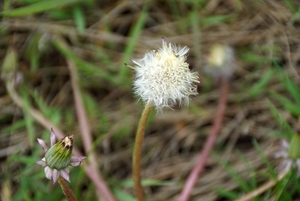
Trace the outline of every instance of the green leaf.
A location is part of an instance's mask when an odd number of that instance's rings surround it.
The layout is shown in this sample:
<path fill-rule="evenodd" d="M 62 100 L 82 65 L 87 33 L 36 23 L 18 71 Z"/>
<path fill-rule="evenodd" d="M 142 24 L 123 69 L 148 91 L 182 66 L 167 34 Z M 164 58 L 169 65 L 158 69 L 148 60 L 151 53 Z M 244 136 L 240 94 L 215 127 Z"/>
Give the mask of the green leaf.
<path fill-rule="evenodd" d="M 28 94 L 25 90 L 21 90 L 24 88 L 21 88 L 20 92 L 22 97 L 24 101 L 24 105 L 23 109 L 24 113 L 24 118 L 27 131 L 28 135 L 29 141 L 30 146 L 33 147 L 35 145 L 35 141 L 36 137 L 34 129 L 34 121 L 32 117 L 28 112 L 28 110 L 30 107 L 30 102 Z"/>
<path fill-rule="evenodd" d="M 125 85 L 130 86 L 131 81 L 129 81 L 128 77 L 128 73 L 129 69 L 128 67 L 123 64 L 127 62 L 128 62 L 134 50 L 134 48 L 138 40 L 139 35 L 140 36 L 147 19 L 148 19 L 148 13 L 149 3 L 145 3 L 145 4 L 140 14 L 137 19 L 137 22 L 135 23 L 134 24 L 130 31 L 130 33 L 129 40 L 125 49 L 121 63 L 122 66 L 121 67 L 119 74 L 121 80 L 123 80 Z"/>
<path fill-rule="evenodd" d="M 290 194 L 291 193 L 287 193 L 286 189 L 288 189 L 288 184 L 292 175 L 293 171 L 290 171 L 285 177 L 282 181 L 278 182 L 274 191 L 275 191 L 276 198 L 274 200 L 280 201 L 281 200 L 287 201 L 291 201 L 293 200 Z"/>
<path fill-rule="evenodd" d="M 244 192 L 250 192 L 251 190 L 251 188 L 247 181 L 246 181 L 238 175 L 238 173 L 234 170 L 232 166 L 226 162 L 221 159 L 220 157 L 213 153 L 213 155 L 220 163 L 226 170 L 229 174 L 231 178 L 235 181 Z"/>
<path fill-rule="evenodd" d="M 262 160 L 268 169 L 268 173 L 270 173 L 270 175 L 274 178 L 278 177 L 277 176 L 276 170 L 273 168 L 270 162 L 263 151 L 260 146 L 255 139 L 254 141 L 253 139 L 253 144 L 255 148 L 259 154 Z"/>
<path fill-rule="evenodd" d="M 278 93 L 276 93 L 272 91 L 271 92 L 273 98 L 274 98 L 281 103 L 284 108 L 292 114 L 298 116 L 300 116 L 300 109 L 299 105 L 294 103 L 290 100 L 284 96 Z"/>
<path fill-rule="evenodd" d="M 5 11 L 1 12 L 0 13 L 2 16 L 15 17 L 23 16 L 37 13 L 53 9 L 58 7 L 63 6 L 77 2 L 81 1 L 79 0 L 46 0 L 48 1 L 43 1 L 39 2 L 23 7 L 15 9 L 9 11 Z"/>
<path fill-rule="evenodd" d="M 261 79 L 255 84 L 254 85 L 254 86 L 250 88 L 248 94 L 250 95 L 248 96 L 252 98 L 258 95 L 267 84 L 272 77 L 273 77 L 274 71 L 270 69 L 267 73 L 265 73 Z"/>
<path fill-rule="evenodd" d="M 80 34 L 83 34 L 85 30 L 86 26 L 85 20 L 85 16 L 83 10 L 79 7 L 81 6 L 76 5 L 73 10 L 73 14 L 74 18 L 77 28 L 77 29 Z"/>
<path fill-rule="evenodd" d="M 282 83 L 283 83 L 290 94 L 294 99 L 298 106 L 299 104 L 300 106 L 300 90 L 296 83 L 283 72 L 282 71 L 280 72 L 281 76 Z"/>
<path fill-rule="evenodd" d="M 9 134 L 15 132 L 20 129 L 24 128 L 25 124 L 25 120 L 23 118 L 22 120 L 16 121 L 12 124 L 2 128 L 1 131 L 2 134 L 0 135 L 6 135 L 5 133 Z"/>
<path fill-rule="evenodd" d="M 201 23 L 204 27 L 209 26 L 220 24 L 227 21 L 232 20 L 235 18 L 235 15 L 229 14 L 231 15 L 221 15 L 209 16 L 200 21 Z"/>
<path fill-rule="evenodd" d="M 120 84 L 120 81 L 115 78 L 116 77 L 110 74 L 110 73 L 95 65 L 81 59 L 73 53 L 66 43 L 60 38 L 58 37 L 53 37 L 53 39 L 52 41 L 54 45 L 57 49 L 59 51 L 68 59 L 72 60 L 75 63 L 79 70 L 88 74 L 101 77 L 111 82 L 112 83 L 117 85 Z"/>
<path fill-rule="evenodd" d="M 246 167 L 247 167 L 247 171 L 249 174 L 250 175 L 254 175 L 250 177 L 248 181 L 251 187 L 251 188 L 255 189 L 257 187 L 256 174 L 255 170 L 249 163 L 249 162 L 245 156 L 239 151 L 237 151 L 237 154 L 238 156 Z"/>
<path fill-rule="evenodd" d="M 27 164 L 31 166 L 36 162 L 38 161 L 36 160 L 40 160 L 40 159 L 32 157 L 23 156 L 19 156 L 17 154 L 14 158 L 15 162 L 18 162 L 16 161 Z"/>
<path fill-rule="evenodd" d="M 236 200 L 239 196 L 238 194 L 229 190 L 227 190 L 218 188 L 214 190 L 221 196 L 227 198 L 226 200 Z"/>
<path fill-rule="evenodd" d="M 172 184 L 169 182 L 157 180 L 149 179 L 143 179 L 141 183 L 143 184 L 141 185 L 145 187 L 148 186 L 164 186 Z M 126 180 L 122 182 L 121 181 L 121 186 L 126 187 L 134 187 L 134 183 L 133 180 Z"/>
<path fill-rule="evenodd" d="M 114 188 L 113 190 L 114 194 L 118 200 L 127 201 L 136 201 L 136 200 L 133 196 L 126 192 L 118 188 Z"/>
<path fill-rule="evenodd" d="M 281 136 L 289 139 L 293 136 L 292 135 L 294 132 L 290 125 L 288 123 L 282 116 L 273 103 L 269 100 L 267 100 L 267 103 L 270 108 L 272 114 L 275 119 L 280 126 L 284 134 Z"/>

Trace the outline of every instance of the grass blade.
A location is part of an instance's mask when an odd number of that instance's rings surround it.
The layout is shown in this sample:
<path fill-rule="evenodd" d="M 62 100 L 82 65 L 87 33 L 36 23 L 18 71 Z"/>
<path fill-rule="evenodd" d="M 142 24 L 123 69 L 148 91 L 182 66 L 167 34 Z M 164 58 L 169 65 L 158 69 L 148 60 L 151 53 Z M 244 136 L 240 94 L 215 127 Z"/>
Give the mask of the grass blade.
<path fill-rule="evenodd" d="M 23 7 L 15 9 L 9 11 L 5 11 L 1 12 L 0 13 L 2 16 L 15 17 L 23 16 L 37 13 L 53 9 L 58 7 L 63 6 L 74 3 L 79 1 L 81 0 L 52 0 L 50 1 L 43 1 L 36 3 Z"/>
<path fill-rule="evenodd" d="M 148 11 L 149 3 L 146 3 L 144 6 L 142 11 L 141 12 L 137 22 L 136 22 L 131 30 L 129 40 L 125 49 L 124 52 L 121 64 L 122 66 L 120 70 L 119 76 L 120 76 L 122 81 L 123 79 L 125 84 L 126 83 L 127 86 L 130 86 L 130 81 L 127 75 L 128 73 L 129 68 L 126 66 L 122 64 L 127 63 L 134 50 L 134 48 L 142 31 L 145 24 L 146 20 L 148 16 Z"/>

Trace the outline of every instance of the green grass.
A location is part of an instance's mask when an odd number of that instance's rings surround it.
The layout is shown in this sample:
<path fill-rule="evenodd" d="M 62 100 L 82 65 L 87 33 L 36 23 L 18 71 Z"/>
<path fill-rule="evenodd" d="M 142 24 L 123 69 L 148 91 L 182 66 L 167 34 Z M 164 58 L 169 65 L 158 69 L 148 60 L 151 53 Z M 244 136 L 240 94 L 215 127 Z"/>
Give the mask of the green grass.
<path fill-rule="evenodd" d="M 61 6 L 70 5 L 68 4 L 73 4 L 80 1 L 81 0 L 54 0 L 50 1 L 38 1 L 35 3 L 30 4 L 30 5 L 15 9 L 11 10 L 2 11 L 0 14 L 3 16 L 10 17 L 18 17 L 22 16 L 29 15 L 46 11 L 57 8 Z"/>
<path fill-rule="evenodd" d="M 176 157 L 178 163 L 191 163 L 190 159 L 198 153 L 203 144 L 205 135 L 213 115 L 209 113 L 215 108 L 216 93 L 217 89 L 214 80 L 209 78 L 201 71 L 210 45 L 216 42 L 232 42 L 236 52 L 239 68 L 230 83 L 229 109 L 224 121 L 225 129 L 230 129 L 229 122 L 233 122 L 240 111 L 245 112 L 245 121 L 237 126 L 239 136 L 247 135 L 253 140 L 252 147 L 262 165 L 258 168 L 248 161 L 245 151 L 234 149 L 233 153 L 248 174 L 241 174 L 230 161 L 224 161 L 220 158 L 214 159 L 227 173 L 228 179 L 237 186 L 233 189 L 220 188 L 216 186 L 213 190 L 219 199 L 233 200 L 253 190 L 276 176 L 277 161 L 266 155 L 260 145 L 261 142 L 285 139 L 290 140 L 300 113 L 300 90 L 298 81 L 288 70 L 284 46 L 274 38 L 274 44 L 261 40 L 237 41 L 226 34 L 222 35 L 220 30 L 236 32 L 238 28 L 233 25 L 245 17 L 243 13 L 246 5 L 242 0 L 213 6 L 207 0 L 195 1 L 187 0 L 181 1 L 169 0 L 165 2 L 157 1 L 149 1 L 128 6 L 126 1 L 106 2 L 75 0 L 19 0 L 13 1 L 5 0 L 1 12 L 1 54 L 0 117 L 0 152 L 6 148 L 16 148 L 1 159 L 0 190 L 9 187 L 9 199 L 0 198 L 4 201 L 9 200 L 16 201 L 61 200 L 65 199 L 58 184 L 54 184 L 45 178 L 43 167 L 33 164 L 43 157 L 43 149 L 38 145 L 36 138 L 44 139 L 49 145 L 50 128 L 43 128 L 27 111 L 33 107 L 66 133 L 75 135 L 75 146 L 83 151 L 83 145 L 75 109 L 67 62 L 72 60 L 78 69 L 79 84 L 92 133 L 93 146 L 89 153 L 96 152 L 98 157 L 99 171 L 118 200 L 125 201 L 136 200 L 132 192 L 133 184 L 130 173 L 132 148 L 135 130 L 143 105 L 136 100 L 131 89 L 134 75 L 124 63 L 131 64 L 130 58 L 137 58 L 142 53 L 156 48 L 164 36 L 179 44 L 191 46 L 189 58 L 190 67 L 199 72 L 203 84 L 199 85 L 199 96 L 192 99 L 189 109 L 175 109 L 169 119 L 161 119 L 160 114 L 152 112 L 148 123 L 145 144 L 170 144 L 175 147 L 161 147 L 157 152 L 157 158 L 164 157 L 163 161 L 168 161 L 168 166 L 157 170 L 162 161 L 157 162 L 147 153 L 142 154 L 158 166 L 153 167 L 145 159 L 143 162 L 144 174 L 150 174 L 149 178 L 144 178 L 143 184 L 149 193 L 147 200 L 158 192 L 170 200 L 179 193 L 188 172 L 170 161 Z M 254 200 L 293 200 L 300 195 L 300 183 L 297 179 L 297 171 L 292 171 L 286 178 Z M 97 200 L 98 196 L 94 185 L 81 167 L 71 168 L 71 186 L 78 200 Z M 19 71 L 23 73 L 23 81 L 15 88 L 24 103 L 22 109 L 13 104 L 4 86 L 6 80 Z M 293 0 L 286 0 L 282 2 L 291 12 L 291 24 L 299 23 L 299 8 Z M 151 178 L 153 169 L 159 174 L 166 169 L 179 168 L 176 173 L 157 179 Z M 267 124 L 255 121 L 263 112 L 269 118 Z M 250 104 L 265 103 L 263 109 L 247 109 Z M 219 155 L 226 150 L 226 143 L 215 150 L 215 155 Z M 263 126 L 268 128 L 263 136 L 257 137 L 256 132 Z M 36 22 L 27 28 L 17 24 L 18 19 L 22 22 Z M 193 139 L 189 145 L 188 138 L 180 135 L 187 131 Z M 58 23 L 64 31 L 49 29 Z M 156 44 L 150 44 L 140 38 L 151 39 Z M 160 189 L 168 189 L 169 195 L 160 193 Z M 245 30 L 245 38 L 252 34 L 249 30 Z M 109 14 L 114 17 L 102 21 Z M 99 34 L 104 33 L 108 36 L 95 37 Z M 145 146 L 145 152 L 154 148 Z M 232 137 L 227 137 L 224 141 L 230 141 Z M 50 27 L 43 27 L 44 21 Z M 263 31 L 264 26 L 258 27 Z"/>

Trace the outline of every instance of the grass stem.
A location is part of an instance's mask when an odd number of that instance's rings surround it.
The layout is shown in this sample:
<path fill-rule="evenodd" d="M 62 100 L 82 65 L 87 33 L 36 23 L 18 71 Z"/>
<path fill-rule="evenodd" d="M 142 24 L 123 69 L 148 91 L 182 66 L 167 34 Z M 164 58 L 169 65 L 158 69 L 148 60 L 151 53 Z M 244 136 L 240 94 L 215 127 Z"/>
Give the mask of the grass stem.
<path fill-rule="evenodd" d="M 210 131 L 209 136 L 205 143 L 204 147 L 201 152 L 198 160 L 196 164 L 190 173 L 190 174 L 180 195 L 179 200 L 180 201 L 186 201 L 189 199 L 191 192 L 197 181 L 205 165 L 208 158 L 209 154 L 215 143 L 219 132 L 220 131 L 226 107 L 228 94 L 228 80 L 226 79 L 221 79 L 221 83 L 220 84 L 221 88 L 221 92 L 218 105 L 217 112 L 216 116 L 215 117 L 212 129 Z"/>
<path fill-rule="evenodd" d="M 152 109 L 152 105 L 151 103 L 147 103 L 142 113 L 137 129 L 135 141 L 133 155 L 133 160 L 132 164 L 133 168 L 133 177 L 135 190 L 136 196 L 138 201 L 143 201 L 144 197 L 143 188 L 141 184 L 141 157 L 143 140 L 146 126 L 147 120 Z"/>
<path fill-rule="evenodd" d="M 77 69 L 75 65 L 71 60 L 67 60 L 68 67 L 70 72 L 71 84 L 72 86 L 76 112 L 77 112 L 77 116 L 81 132 L 80 131 L 83 142 L 84 148 L 86 153 L 89 153 L 88 158 L 88 163 L 90 163 L 94 173 L 94 179 L 99 181 L 96 182 L 99 183 L 99 182 L 104 184 L 100 175 L 98 171 L 98 167 L 96 154 L 92 151 L 91 152 L 93 140 L 92 139 L 87 115 L 82 98 L 82 96 L 78 80 Z M 99 191 L 99 196 L 104 197 L 107 199 L 105 200 L 111 201 L 115 200 L 112 194 L 106 185 L 102 185 L 102 189 L 101 194 Z"/>

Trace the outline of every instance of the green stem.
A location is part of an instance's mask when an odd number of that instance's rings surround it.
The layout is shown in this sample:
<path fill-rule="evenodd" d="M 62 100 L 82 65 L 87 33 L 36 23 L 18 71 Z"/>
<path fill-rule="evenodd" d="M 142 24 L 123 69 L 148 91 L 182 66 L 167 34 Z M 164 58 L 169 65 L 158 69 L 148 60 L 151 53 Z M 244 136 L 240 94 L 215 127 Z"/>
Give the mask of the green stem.
<path fill-rule="evenodd" d="M 73 193 L 72 189 L 68 186 L 62 177 L 61 176 L 58 178 L 58 182 L 60 185 L 64 194 L 68 201 L 77 201 L 77 200 L 74 194 Z"/>
<path fill-rule="evenodd" d="M 144 201 L 143 188 L 141 184 L 141 166 L 140 168 L 141 161 L 141 157 L 143 140 L 145 131 L 146 123 L 152 108 L 152 103 L 147 103 L 144 109 L 139 122 L 136 134 L 133 155 L 133 164 L 132 162 L 133 170 L 133 177 L 135 189 L 136 196 L 138 200 L 139 201 Z"/>

